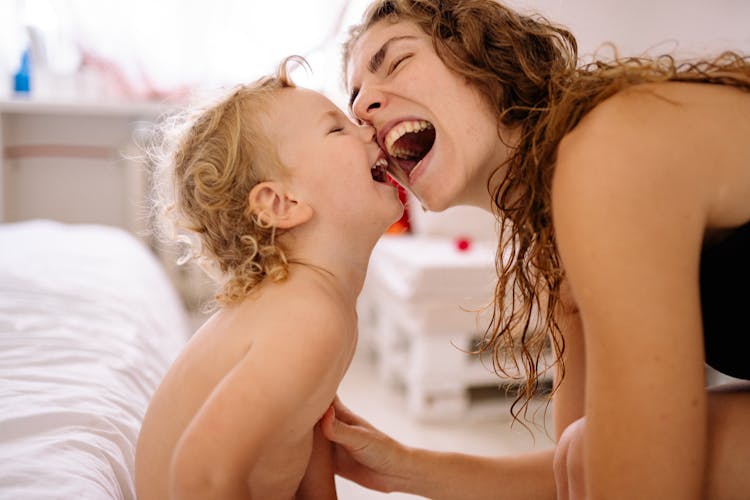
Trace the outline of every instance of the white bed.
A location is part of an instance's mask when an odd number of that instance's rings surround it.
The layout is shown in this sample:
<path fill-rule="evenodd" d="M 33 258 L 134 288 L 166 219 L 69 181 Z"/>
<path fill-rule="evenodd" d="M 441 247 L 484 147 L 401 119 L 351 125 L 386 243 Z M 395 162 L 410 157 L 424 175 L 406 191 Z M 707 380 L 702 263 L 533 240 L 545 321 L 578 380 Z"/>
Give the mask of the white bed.
<path fill-rule="evenodd" d="M 150 397 L 166 369 L 188 337 L 188 321 L 180 301 L 158 261 L 140 241 L 121 229 L 94 225 L 70 225 L 43 220 L 0 225 L 0 499 L 134 499 L 134 455 L 139 426 Z"/>

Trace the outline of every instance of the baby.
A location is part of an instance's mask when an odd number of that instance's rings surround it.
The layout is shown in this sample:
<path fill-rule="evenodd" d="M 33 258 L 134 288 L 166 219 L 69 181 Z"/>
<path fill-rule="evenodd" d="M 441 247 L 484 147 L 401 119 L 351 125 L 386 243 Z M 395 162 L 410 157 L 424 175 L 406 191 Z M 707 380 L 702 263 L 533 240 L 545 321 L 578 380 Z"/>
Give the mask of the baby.
<path fill-rule="evenodd" d="M 168 193 L 172 200 L 166 211 L 182 238 L 192 237 L 192 256 L 211 266 L 221 285 L 215 299 L 219 308 L 194 335 L 172 365 L 152 399 L 139 436 L 136 458 L 136 479 L 138 500 L 251 498 L 255 499 L 336 498 L 331 447 L 322 436 L 317 422 L 335 399 L 337 388 L 352 359 L 357 339 L 356 302 L 366 273 L 369 256 L 379 237 L 404 211 L 395 187 L 386 182 L 385 160 L 370 129 L 352 123 L 329 99 L 314 91 L 296 87 L 288 75 L 289 57 L 274 75 L 238 88 L 219 102 L 196 112 L 168 154 Z"/>

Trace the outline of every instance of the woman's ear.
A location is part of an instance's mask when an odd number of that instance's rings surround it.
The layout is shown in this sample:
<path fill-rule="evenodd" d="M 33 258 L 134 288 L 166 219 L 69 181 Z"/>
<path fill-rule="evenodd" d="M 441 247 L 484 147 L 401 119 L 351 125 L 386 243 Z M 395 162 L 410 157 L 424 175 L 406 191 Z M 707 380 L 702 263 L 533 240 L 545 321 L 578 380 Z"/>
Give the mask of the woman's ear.
<path fill-rule="evenodd" d="M 258 184 L 252 188 L 248 196 L 248 201 L 250 213 L 258 217 L 261 222 L 269 226 L 284 229 L 289 229 L 307 222 L 313 216 L 313 210 L 310 205 L 300 200 L 290 192 L 283 183 L 272 181 L 266 181 Z"/>

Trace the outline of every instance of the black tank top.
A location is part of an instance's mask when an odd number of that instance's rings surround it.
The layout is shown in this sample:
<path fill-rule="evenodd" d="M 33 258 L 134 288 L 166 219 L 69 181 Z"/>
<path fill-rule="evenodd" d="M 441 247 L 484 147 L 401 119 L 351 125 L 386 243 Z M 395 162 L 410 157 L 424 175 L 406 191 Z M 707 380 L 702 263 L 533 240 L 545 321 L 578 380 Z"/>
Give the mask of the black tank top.
<path fill-rule="evenodd" d="M 750 221 L 732 231 L 719 241 L 705 244 L 702 250 L 700 268 L 700 288 L 706 363 L 720 372 L 733 377 L 750 380 L 750 351 L 741 347 L 748 340 L 750 332 Z"/>

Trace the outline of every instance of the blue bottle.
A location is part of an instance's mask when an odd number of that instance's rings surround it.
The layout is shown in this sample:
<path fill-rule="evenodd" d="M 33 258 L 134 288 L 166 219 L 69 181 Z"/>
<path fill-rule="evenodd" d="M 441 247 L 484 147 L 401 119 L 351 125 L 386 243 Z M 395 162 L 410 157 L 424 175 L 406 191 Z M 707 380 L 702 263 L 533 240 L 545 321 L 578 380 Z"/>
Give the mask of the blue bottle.
<path fill-rule="evenodd" d="M 14 91 L 17 93 L 28 94 L 31 89 L 31 62 L 29 49 L 27 49 L 23 52 L 19 69 L 14 76 Z"/>

